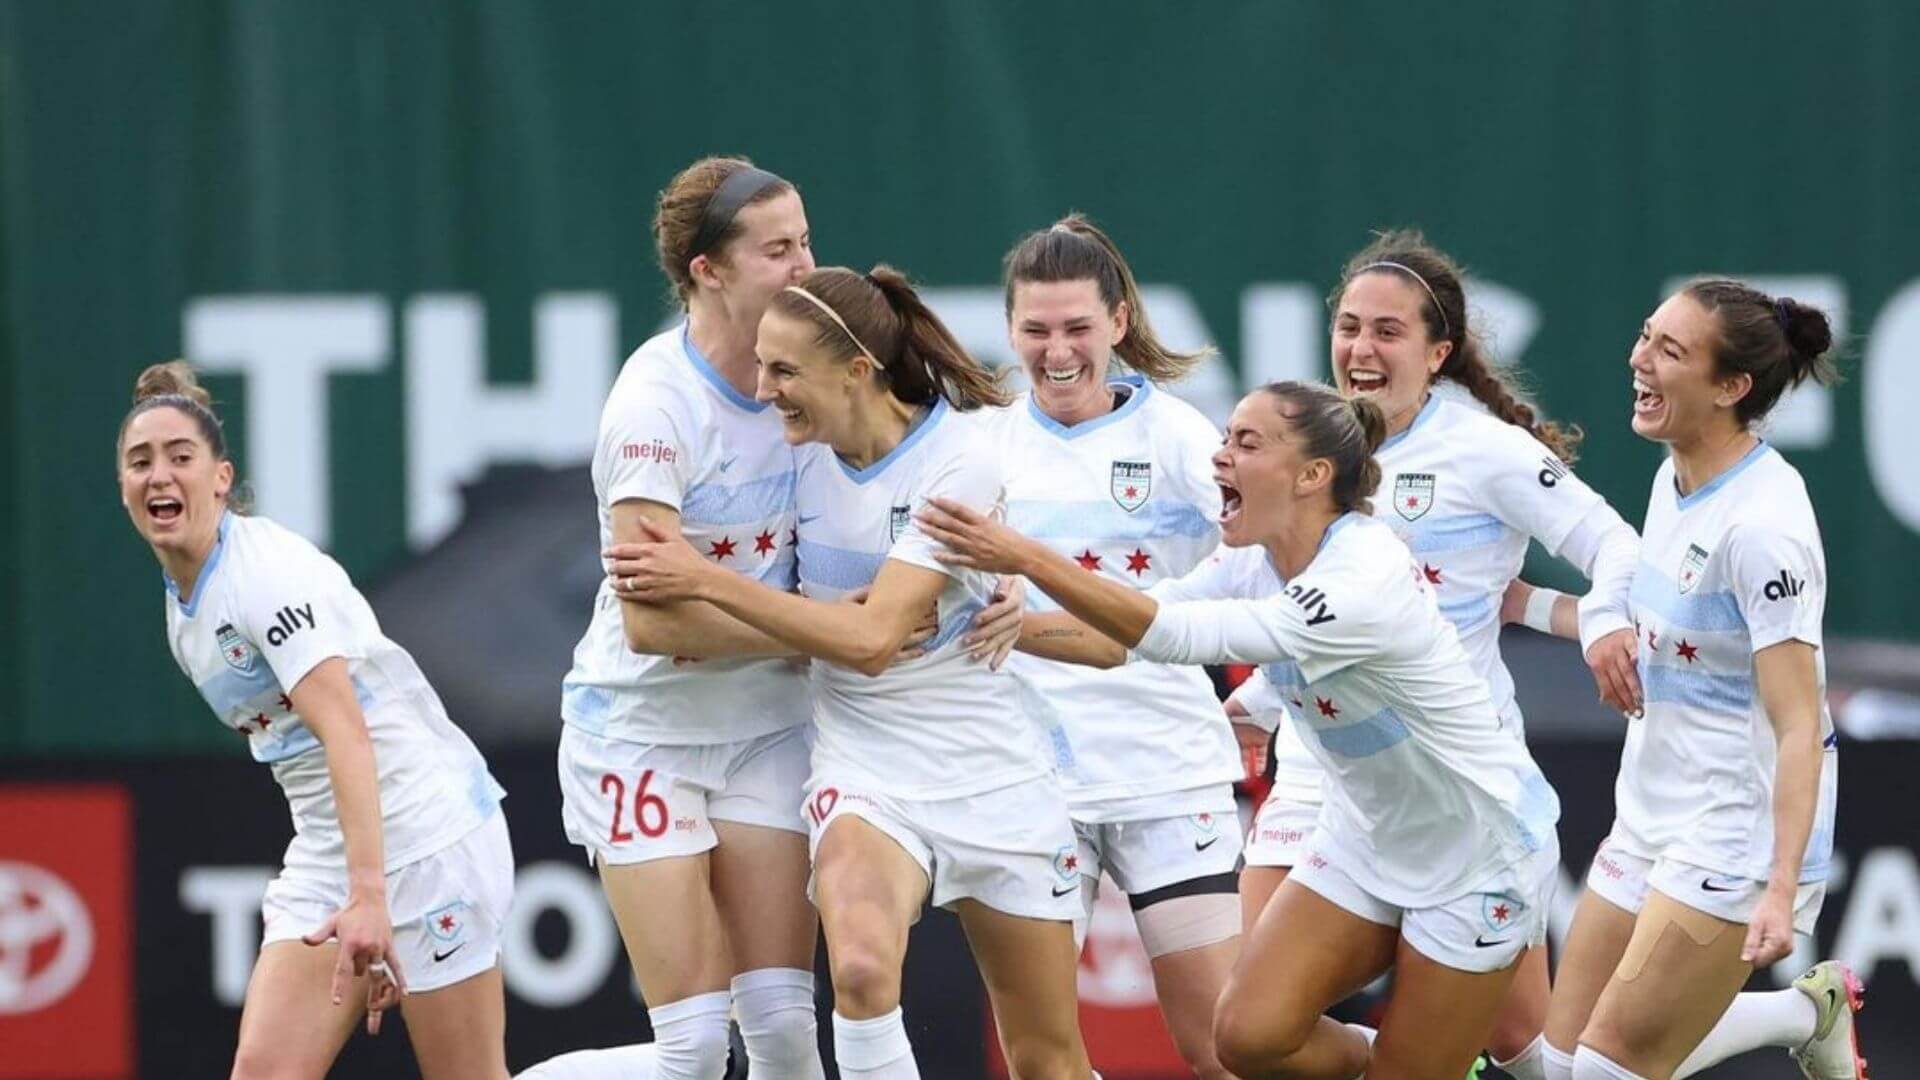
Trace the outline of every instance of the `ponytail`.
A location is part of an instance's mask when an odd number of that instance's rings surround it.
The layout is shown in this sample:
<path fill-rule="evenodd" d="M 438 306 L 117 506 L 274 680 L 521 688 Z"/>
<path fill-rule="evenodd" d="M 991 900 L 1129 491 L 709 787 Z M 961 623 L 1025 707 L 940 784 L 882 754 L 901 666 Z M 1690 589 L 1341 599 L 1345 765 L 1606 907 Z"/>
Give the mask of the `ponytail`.
<path fill-rule="evenodd" d="M 1349 260 L 1329 301 L 1335 308 L 1351 282 L 1364 273 L 1391 273 L 1419 287 L 1423 322 L 1430 342 L 1448 341 L 1452 347 L 1435 376 L 1453 380 L 1502 421 L 1524 429 L 1564 463 L 1573 465 L 1583 433 L 1578 427 L 1549 421 L 1539 415 L 1510 370 L 1503 374 L 1490 357 L 1485 342 L 1470 321 L 1464 289 L 1464 271 L 1447 254 L 1426 241 L 1422 233 L 1411 229 L 1385 231 Z"/>
<path fill-rule="evenodd" d="M 1010 404 L 1012 397 L 1000 383 L 999 374 L 970 356 L 899 271 L 882 263 L 865 275 L 843 267 L 817 268 L 798 284 L 776 292 L 768 308 L 815 326 L 815 343 L 833 350 L 842 360 L 865 354 L 873 358 L 880 383 L 898 400 L 919 406 L 943 398 L 959 411 Z"/>
<path fill-rule="evenodd" d="M 1004 257 L 1003 268 L 1006 310 L 1010 317 L 1018 283 L 1092 280 L 1110 315 L 1124 302 L 1128 315 L 1127 331 L 1113 349 L 1124 364 L 1157 384 L 1182 379 L 1215 351 L 1210 345 L 1193 352 L 1177 352 L 1162 342 L 1152 327 L 1131 268 L 1111 238 L 1082 214 L 1073 211 L 1047 229 L 1028 234 Z"/>

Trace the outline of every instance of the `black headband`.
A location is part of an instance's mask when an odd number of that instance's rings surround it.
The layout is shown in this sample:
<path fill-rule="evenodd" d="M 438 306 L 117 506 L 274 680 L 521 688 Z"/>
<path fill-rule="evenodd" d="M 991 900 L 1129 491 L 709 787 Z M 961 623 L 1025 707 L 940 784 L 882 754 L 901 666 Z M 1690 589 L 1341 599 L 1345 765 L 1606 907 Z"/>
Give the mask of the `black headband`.
<path fill-rule="evenodd" d="M 739 210 L 769 188 L 786 183 L 781 177 L 751 166 L 735 170 L 720 185 L 704 209 L 699 228 L 689 250 L 689 259 L 710 252 L 718 243 L 733 221 Z"/>

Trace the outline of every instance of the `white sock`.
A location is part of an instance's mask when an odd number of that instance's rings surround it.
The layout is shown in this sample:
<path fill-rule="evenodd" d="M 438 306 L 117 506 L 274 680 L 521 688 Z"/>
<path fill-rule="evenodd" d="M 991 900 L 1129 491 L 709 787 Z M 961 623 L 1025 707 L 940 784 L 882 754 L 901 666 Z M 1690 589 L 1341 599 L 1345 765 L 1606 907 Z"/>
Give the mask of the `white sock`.
<path fill-rule="evenodd" d="M 730 995 L 727 991 L 716 991 L 682 999 L 649 1010 L 648 1015 L 654 1032 L 655 1066 L 652 1076 L 657 1080 L 719 1080 L 724 1075 L 728 1058 Z"/>
<path fill-rule="evenodd" d="M 1370 1048 L 1378 1037 L 1378 1030 L 1365 1025 L 1354 1023 L 1347 1023 L 1345 1026 L 1361 1034 L 1366 1040 Z"/>
<path fill-rule="evenodd" d="M 1689 1076 L 1738 1054 L 1764 1047 L 1799 1047 L 1812 1038 L 1818 1021 L 1818 1010 L 1807 995 L 1795 988 L 1774 992 L 1740 993 L 1714 1027 L 1674 1073 L 1676 1080 Z"/>
<path fill-rule="evenodd" d="M 836 1012 L 832 1016 L 835 1055 L 840 1075 L 846 1080 L 918 1080 L 919 1074 L 904 1026 L 902 1010 L 898 1006 L 888 1014 L 867 1020 L 851 1020 Z"/>
<path fill-rule="evenodd" d="M 656 1052 L 655 1045 L 648 1043 L 601 1049 L 575 1051 L 549 1059 L 517 1075 L 515 1080 L 637 1080 L 653 1076 Z"/>
<path fill-rule="evenodd" d="M 1648 1079 L 1621 1066 L 1589 1047 L 1583 1045 L 1579 1047 L 1575 1055 L 1572 1076 L 1574 1080 L 1644 1080 Z"/>
<path fill-rule="evenodd" d="M 1540 1044 L 1544 1078 L 1548 1080 L 1573 1080 L 1574 1056 L 1558 1049 L 1549 1043 L 1545 1042 L 1543 1038 Z"/>
<path fill-rule="evenodd" d="M 1493 1064 L 1515 1080 L 1548 1080 L 1548 1075 L 1543 1060 L 1545 1044 L 1544 1036 L 1537 1036 L 1528 1046 L 1513 1058 L 1505 1061 L 1494 1059 Z"/>
<path fill-rule="evenodd" d="M 824 1074 L 818 1047 L 813 972 L 792 968 L 764 968 L 743 973 L 732 980 L 731 992 L 752 1075 L 796 1080 L 822 1080 Z"/>

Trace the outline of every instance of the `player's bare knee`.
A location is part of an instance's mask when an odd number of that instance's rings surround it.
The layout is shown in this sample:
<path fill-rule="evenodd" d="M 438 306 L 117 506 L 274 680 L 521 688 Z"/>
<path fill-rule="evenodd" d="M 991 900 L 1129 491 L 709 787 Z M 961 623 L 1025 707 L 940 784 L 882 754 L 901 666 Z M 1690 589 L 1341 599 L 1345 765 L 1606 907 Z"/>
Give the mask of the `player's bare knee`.
<path fill-rule="evenodd" d="M 1082 1080 L 1081 1058 L 1070 1041 L 1037 1035 L 1015 1036 L 1009 1035 L 1005 1043 L 1010 1075 L 1017 1080 Z"/>
<path fill-rule="evenodd" d="M 1488 1037 L 1487 1048 L 1497 1060 L 1510 1060 L 1522 1054 L 1544 1030 L 1544 1018 L 1533 1014 L 1530 1010 L 1516 1010 L 1509 1008 L 1502 1011 Z"/>
<path fill-rule="evenodd" d="M 1256 1015 L 1255 1010 L 1240 1006 L 1231 993 L 1223 996 L 1215 1012 L 1213 1027 L 1213 1048 L 1220 1064 L 1226 1071 L 1237 1076 L 1273 1075 L 1285 1060 L 1303 1046 L 1313 1029 L 1317 1016 L 1305 1017 L 1304 1022 L 1267 1015 Z"/>
<path fill-rule="evenodd" d="M 317 1076 L 321 1074 L 303 1070 L 272 1047 L 243 1042 L 236 1051 L 230 1080 L 308 1080 L 309 1076 Z"/>
<path fill-rule="evenodd" d="M 889 950 L 872 947 L 856 941 L 829 947 L 829 963 L 837 1010 L 847 1017 L 858 1019 L 883 1015 L 899 1005 L 902 961 Z"/>

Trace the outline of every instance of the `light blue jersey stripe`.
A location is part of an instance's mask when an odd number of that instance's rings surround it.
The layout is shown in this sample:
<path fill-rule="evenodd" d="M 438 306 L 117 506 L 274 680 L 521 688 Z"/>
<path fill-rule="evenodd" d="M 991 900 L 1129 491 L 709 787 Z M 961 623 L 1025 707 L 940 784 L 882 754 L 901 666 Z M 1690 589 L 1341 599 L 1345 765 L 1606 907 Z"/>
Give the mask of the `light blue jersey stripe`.
<path fill-rule="evenodd" d="M 1301 696 L 1305 693 L 1306 682 L 1297 662 L 1290 660 L 1273 662 L 1263 665 L 1263 671 L 1272 687 L 1291 698 Z"/>
<path fill-rule="evenodd" d="M 713 483 L 695 484 L 687 490 L 682 502 L 681 515 L 684 520 L 709 525 L 725 526 L 757 523 L 790 511 L 794 503 L 795 473 L 790 470 L 736 485 Z"/>
<path fill-rule="evenodd" d="M 802 584 L 821 586 L 841 591 L 851 591 L 871 584 L 887 557 L 885 553 L 874 553 L 842 548 L 803 539 L 798 544 L 799 563 L 798 572 Z"/>
<path fill-rule="evenodd" d="M 1007 504 L 1008 521 L 1016 530 L 1032 538 L 1132 542 L 1167 539 L 1172 537 L 1205 538 L 1218 530 L 1215 521 L 1194 504 L 1169 500 L 1148 502 L 1131 514 L 1112 501 L 1014 500 Z"/>
<path fill-rule="evenodd" d="M 280 762 L 310 751 L 320 746 L 320 741 L 302 723 L 287 730 L 279 740 L 264 746 L 250 739 L 250 750 L 256 761 L 270 764 Z"/>
<path fill-rule="evenodd" d="M 1640 669 L 1645 701 L 1649 703 L 1667 703 L 1742 715 L 1750 710 L 1753 702 L 1753 681 L 1749 675 L 1720 675 L 1664 665 L 1642 664 Z"/>
<path fill-rule="evenodd" d="M 970 626 L 979 612 L 983 609 L 983 605 L 971 602 L 963 605 L 941 623 L 934 636 L 923 647 L 927 653 L 931 653 L 946 645 Z"/>
<path fill-rule="evenodd" d="M 197 689 L 216 714 L 224 719 L 230 713 L 258 699 L 277 697 L 283 693 L 268 664 L 256 654 L 251 671 L 243 672 L 227 667 L 217 672 Z"/>
<path fill-rule="evenodd" d="M 1484 594 L 1477 594 L 1439 602 L 1439 612 L 1459 631 L 1465 631 L 1479 627 L 1496 615 L 1492 598 Z"/>
<path fill-rule="evenodd" d="M 1416 554 L 1455 551 L 1496 543 L 1504 538 L 1508 530 L 1503 521 L 1489 514 L 1478 513 L 1443 517 L 1424 518 L 1411 524 L 1406 541 L 1411 551 Z"/>
<path fill-rule="evenodd" d="M 1706 632 L 1747 632 L 1747 624 L 1731 591 L 1682 593 L 1671 578 L 1644 560 L 1637 565 L 1630 593 L 1630 604 L 1635 607 L 1643 607 L 1656 613 L 1672 628 Z"/>
<path fill-rule="evenodd" d="M 1315 735 L 1330 753 L 1347 758 L 1363 758 L 1378 754 L 1410 738 L 1410 730 L 1391 708 L 1383 708 L 1371 716 L 1350 724 L 1334 727 L 1313 727 Z"/>

